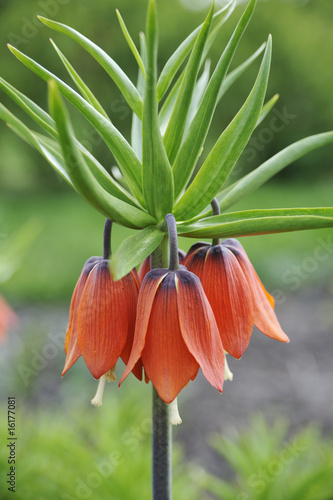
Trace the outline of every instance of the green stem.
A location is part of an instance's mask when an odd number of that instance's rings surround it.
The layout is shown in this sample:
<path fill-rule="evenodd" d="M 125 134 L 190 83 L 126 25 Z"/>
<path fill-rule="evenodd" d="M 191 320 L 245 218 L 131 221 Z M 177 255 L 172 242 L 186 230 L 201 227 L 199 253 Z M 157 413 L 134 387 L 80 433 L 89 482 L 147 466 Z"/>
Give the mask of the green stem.
<path fill-rule="evenodd" d="M 169 406 L 162 401 L 154 387 L 153 388 L 152 411 L 152 500 L 172 500 L 172 467 L 171 463 L 172 445 L 172 436 L 169 413 Z M 160 245 L 151 256 L 151 268 L 168 268 L 169 261 L 168 250 L 168 237 L 166 236 Z"/>
<path fill-rule="evenodd" d="M 215 198 L 214 198 L 211 203 L 213 215 L 220 215 L 220 207 L 217 199 Z M 213 238 L 212 243 L 213 246 L 221 244 L 221 239 L 214 239 Z"/>

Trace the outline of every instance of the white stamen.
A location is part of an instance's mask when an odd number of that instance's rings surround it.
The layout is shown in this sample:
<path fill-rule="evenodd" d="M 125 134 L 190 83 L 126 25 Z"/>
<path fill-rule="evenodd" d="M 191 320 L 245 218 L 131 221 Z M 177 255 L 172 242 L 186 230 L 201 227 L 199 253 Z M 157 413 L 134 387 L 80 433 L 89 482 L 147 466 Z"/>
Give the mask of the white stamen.
<path fill-rule="evenodd" d="M 105 385 L 106 381 L 111 382 L 111 381 L 115 381 L 117 380 L 115 374 L 116 364 L 115 366 L 111 368 L 108 372 L 101 376 L 98 383 L 98 387 L 96 393 L 94 397 L 91 401 L 91 404 L 97 407 L 101 407 L 102 405 L 103 393 L 104 393 Z"/>
<path fill-rule="evenodd" d="M 228 380 L 232 381 L 233 379 L 233 374 L 230 369 L 227 360 L 227 353 L 225 353 L 225 368 L 224 379 L 225 381 Z"/>
<path fill-rule="evenodd" d="M 102 406 L 102 402 L 103 396 L 106 380 L 107 380 L 106 375 L 102 375 L 100 378 L 98 383 L 98 387 L 96 393 L 94 397 L 91 401 L 91 404 L 97 407 L 101 407 Z"/>
<path fill-rule="evenodd" d="M 182 423 L 182 419 L 180 418 L 177 401 L 177 398 L 175 398 L 170 404 L 170 413 L 171 411 L 170 418 L 170 424 L 173 425 L 178 425 Z"/>

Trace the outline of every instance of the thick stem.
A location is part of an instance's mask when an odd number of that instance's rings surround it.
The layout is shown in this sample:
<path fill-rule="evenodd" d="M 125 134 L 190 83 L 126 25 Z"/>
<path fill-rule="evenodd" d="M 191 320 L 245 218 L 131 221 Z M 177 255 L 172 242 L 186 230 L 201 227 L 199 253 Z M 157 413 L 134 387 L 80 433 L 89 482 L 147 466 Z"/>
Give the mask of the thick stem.
<path fill-rule="evenodd" d="M 111 254 L 111 236 L 112 222 L 110 219 L 106 219 L 104 230 L 103 251 L 103 259 L 108 260 Z"/>
<path fill-rule="evenodd" d="M 175 218 L 172 214 L 168 214 L 165 218 L 165 222 L 167 225 L 169 237 L 169 255 L 170 253 L 169 262 L 169 269 L 176 272 L 179 268 L 178 242 L 176 221 Z"/>
<path fill-rule="evenodd" d="M 152 437 L 152 496 L 153 500 L 172 500 L 172 467 L 171 463 L 172 441 L 172 434 L 169 413 L 169 406 L 162 401 L 154 387 L 153 388 Z"/>
<path fill-rule="evenodd" d="M 172 500 L 172 467 L 171 463 L 172 443 L 172 434 L 169 413 L 169 406 L 162 401 L 154 387 L 153 387 L 152 410 L 152 500 Z M 168 249 L 168 237 L 166 236 L 158 248 L 154 252 L 151 257 L 151 269 L 156 268 L 168 268 L 169 264 Z"/>
<path fill-rule="evenodd" d="M 214 198 L 211 203 L 213 215 L 220 215 L 220 207 L 217 199 L 215 198 Z M 212 245 L 218 245 L 221 243 L 221 239 L 213 239 L 212 241 Z"/>

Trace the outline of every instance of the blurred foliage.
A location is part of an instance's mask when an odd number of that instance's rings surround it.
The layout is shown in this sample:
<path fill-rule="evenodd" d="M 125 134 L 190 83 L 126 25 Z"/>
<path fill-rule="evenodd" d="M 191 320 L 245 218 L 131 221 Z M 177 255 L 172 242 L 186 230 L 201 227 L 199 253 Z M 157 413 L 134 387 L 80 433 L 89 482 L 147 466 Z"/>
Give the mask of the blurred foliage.
<path fill-rule="evenodd" d="M 86 499 L 102 500 L 109 498 L 116 500 L 136 500 L 139 494 L 140 498 L 149 499 L 151 484 L 150 477 L 151 455 L 151 419 L 143 402 L 132 391 L 128 398 L 120 400 L 116 395 L 111 402 L 98 409 L 86 405 L 81 407 L 39 409 L 35 411 L 20 408 L 17 414 L 17 437 L 16 488 L 15 497 L 19 500 L 52 499 L 61 499 L 65 500 Z M 189 500 L 199 500 L 199 490 L 189 478 L 189 467 L 183 464 L 181 451 L 176 446 L 174 454 L 174 498 L 185 498 Z M 3 448 L 0 454 L 1 500 L 12 498 L 13 493 L 4 488 L 9 466 L 7 462 L 7 449 Z M 1 419 L 1 435 L 6 436 L 7 432 L 5 419 Z M 1 407 L 1 414 L 6 414 L 6 408 Z"/>
<path fill-rule="evenodd" d="M 291 437 L 287 438 L 288 426 L 287 422 L 283 420 L 277 420 L 272 427 L 267 424 L 261 415 L 253 418 L 250 428 L 242 432 L 232 439 L 214 435 L 213 446 L 216 451 L 229 465 L 235 476 L 234 481 L 226 481 L 205 473 L 197 474 L 199 484 L 213 494 L 213 498 L 224 500 L 283 500 L 331 500 L 333 488 L 333 442 L 331 438 L 324 437 L 315 425 L 311 425 Z"/>
<path fill-rule="evenodd" d="M 268 98 L 277 92 L 282 95 L 275 111 L 280 129 L 274 132 L 271 121 L 274 116 L 267 118 L 255 135 L 252 142 L 240 161 L 242 170 L 249 170 L 290 143 L 311 134 L 329 130 L 332 125 L 331 109 L 329 105 L 333 80 L 331 21 L 333 13 L 333 3 L 329 0 L 318 0 L 314 2 L 288 2 L 283 0 L 259 2 L 253 19 L 241 43 L 233 65 L 240 63 L 259 47 L 270 31 L 273 36 L 274 52 Z M 43 106 L 46 107 L 46 88 L 44 83 L 20 64 L 6 49 L 6 43 L 11 43 L 57 73 L 68 82 L 68 77 L 47 39 L 53 35 L 56 42 L 76 68 L 86 79 L 115 123 L 128 138 L 130 127 L 130 113 L 114 85 L 103 71 L 76 43 L 62 35 L 50 31 L 35 18 L 38 13 L 71 25 L 105 48 L 132 79 L 136 80 L 136 64 L 122 36 L 114 10 L 119 7 L 134 39 L 138 44 L 138 32 L 145 27 L 146 0 L 139 0 L 134 4 L 129 0 L 94 1 L 94 6 L 75 0 L 41 0 L 37 2 L 18 0 L 11 2 L 7 0 L 0 3 L 0 41 L 1 75 Z M 20 191 L 35 191 L 42 188 L 62 190 L 67 188 L 38 155 L 0 124 L 0 190 Z M 167 2 L 158 2 L 160 25 L 160 68 L 180 42 L 203 18 L 204 12 L 188 11 L 181 0 L 171 0 Z M 228 93 L 215 116 L 212 142 L 238 110 L 251 89 L 259 62 Z M 302 160 L 303 169 L 301 178 L 309 180 L 318 175 L 327 176 L 327 169 L 331 164 L 329 148 L 325 148 Z M 106 164 L 113 165 L 107 149 L 98 137 L 81 117 L 74 115 L 79 137 Z M 237 20 L 236 13 L 228 22 L 212 53 L 213 63 L 217 60 Z M 287 169 L 280 177 L 294 177 L 295 170 Z M 12 103 L 2 94 L 0 99 L 12 109 Z"/>

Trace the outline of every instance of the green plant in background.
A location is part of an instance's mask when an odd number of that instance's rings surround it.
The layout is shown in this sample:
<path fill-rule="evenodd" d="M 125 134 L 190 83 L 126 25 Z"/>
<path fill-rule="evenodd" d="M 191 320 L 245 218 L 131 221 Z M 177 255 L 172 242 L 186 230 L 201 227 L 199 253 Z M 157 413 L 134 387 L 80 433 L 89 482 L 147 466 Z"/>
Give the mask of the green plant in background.
<path fill-rule="evenodd" d="M 267 424 L 261 416 L 254 416 L 248 429 L 238 434 L 236 438 L 228 438 L 221 436 L 214 436 L 213 447 L 231 468 L 234 475 L 234 481 L 225 481 L 205 472 L 194 475 L 198 480 L 198 484 L 212 494 L 214 498 L 224 500 L 278 500 L 282 498 L 287 500 L 310 499 L 327 500 L 332 499 L 333 484 L 332 469 L 333 465 L 332 440 L 322 436 L 320 430 L 314 425 L 308 427 L 295 435 L 288 437 L 289 426 L 287 422 L 278 419 L 272 427 Z"/>
<path fill-rule="evenodd" d="M 125 37 L 140 69 L 136 87 L 111 57 L 91 41 L 69 26 L 41 17 L 41 23 L 74 39 L 101 65 L 118 87 L 133 113 L 132 132 L 130 144 L 114 125 L 100 102 L 54 42 L 53 47 L 64 65 L 78 92 L 41 65 L 14 47 L 8 46 L 18 59 L 49 84 L 49 114 L 5 80 L 0 79 L 0 86 L 41 128 L 43 133 L 31 129 L 1 104 L 0 116 L 14 132 L 39 152 L 80 195 L 106 218 L 122 226 L 136 230 L 137 234 L 125 240 L 110 257 L 110 236 L 104 240 L 104 255 L 86 264 L 74 293 L 66 343 L 67 357 L 72 365 L 81 354 L 91 372 L 99 374 L 101 365 L 106 372 L 100 379 L 102 388 L 119 356 L 129 361 L 125 375 L 139 367 L 154 384 L 153 416 L 153 499 L 171 498 L 168 403 L 172 404 L 171 420 L 180 421 L 175 405 L 177 393 L 197 374 L 200 365 L 208 381 L 222 393 L 224 372 L 224 346 L 238 345 L 233 354 L 239 358 L 246 348 L 255 323 L 267 336 L 286 341 L 273 311 L 274 301 L 262 286 L 241 245 L 234 240 L 222 243 L 219 238 L 333 227 L 333 207 L 230 211 L 231 207 L 286 167 L 309 152 L 333 142 L 333 132 L 315 135 L 292 144 L 237 181 L 227 186 L 228 179 L 256 127 L 272 109 L 277 99 L 276 95 L 264 104 L 270 67 L 272 42 L 271 37 L 251 57 L 232 72 L 228 72 L 239 42 L 251 18 L 256 1 L 250 0 L 212 74 L 207 57 L 212 44 L 236 3 L 232 0 L 215 14 L 212 6 L 204 23 L 191 33 L 172 55 L 158 76 L 157 71 L 158 34 L 155 0 L 149 0 L 146 35 L 141 35 L 139 52 L 118 12 L 118 18 Z M 246 101 L 210 151 L 205 152 L 205 143 L 216 107 L 228 88 L 262 52 L 263 56 L 258 76 Z M 223 312 L 227 321 L 215 323 L 212 287 L 219 291 L 221 281 L 213 270 L 206 285 L 183 267 L 179 268 L 177 236 L 213 239 L 213 246 L 206 245 L 207 260 L 212 259 L 212 270 L 219 269 L 225 286 Z M 62 96 L 66 98 L 88 121 L 102 138 L 112 154 L 121 175 L 110 174 L 75 136 Z M 131 270 L 133 289 L 137 284 L 139 294 L 135 332 L 125 323 L 129 308 L 119 307 L 120 287 L 116 280 L 127 279 Z M 112 313 L 123 319 L 121 338 L 116 338 L 116 330 L 109 331 L 105 316 Z M 132 269 L 150 256 L 151 269 L 141 284 Z M 198 258 L 201 246 L 194 245 L 189 253 Z M 242 299 L 246 300 L 248 307 L 245 312 Z"/>

